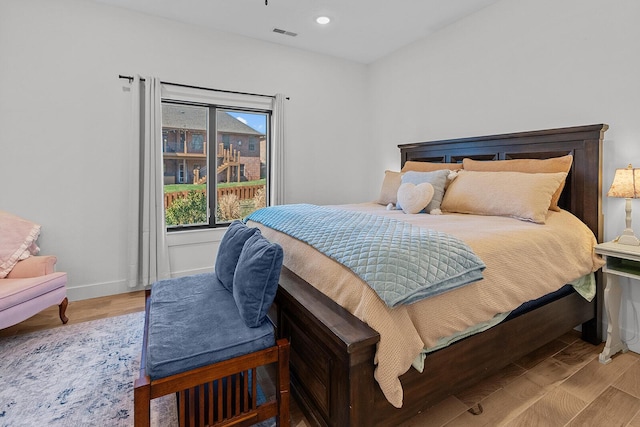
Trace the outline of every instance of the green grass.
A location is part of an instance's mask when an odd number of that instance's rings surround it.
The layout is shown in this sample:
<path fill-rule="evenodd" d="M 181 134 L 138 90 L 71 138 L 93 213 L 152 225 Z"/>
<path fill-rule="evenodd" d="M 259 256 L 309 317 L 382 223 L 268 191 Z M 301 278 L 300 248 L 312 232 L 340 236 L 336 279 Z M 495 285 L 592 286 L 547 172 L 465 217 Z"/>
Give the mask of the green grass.
<path fill-rule="evenodd" d="M 217 185 L 221 188 L 231 187 L 242 186 L 263 185 L 265 185 L 266 181 L 266 179 L 261 179 L 259 180 L 242 182 L 222 183 L 221 183 Z"/>
<path fill-rule="evenodd" d="M 164 193 L 180 192 L 184 191 L 199 190 L 206 190 L 206 184 L 195 185 L 193 184 L 172 184 L 170 185 L 164 185 Z"/>
<path fill-rule="evenodd" d="M 184 191 L 201 190 L 206 190 L 206 184 L 201 184 L 197 185 L 191 184 L 171 184 L 169 185 L 164 185 L 164 193 L 180 192 Z M 218 184 L 219 188 L 222 188 L 238 186 L 265 185 L 267 179 L 261 179 L 259 180 L 243 182 L 222 183 Z"/>

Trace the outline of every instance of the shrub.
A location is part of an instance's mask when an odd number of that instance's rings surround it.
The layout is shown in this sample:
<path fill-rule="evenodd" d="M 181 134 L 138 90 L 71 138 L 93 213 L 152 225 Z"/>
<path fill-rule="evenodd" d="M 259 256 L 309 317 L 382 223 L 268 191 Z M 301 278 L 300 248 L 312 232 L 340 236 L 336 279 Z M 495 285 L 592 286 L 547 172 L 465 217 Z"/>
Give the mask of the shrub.
<path fill-rule="evenodd" d="M 241 218 L 240 202 L 238 198 L 235 194 L 228 194 L 223 196 L 218 200 L 217 215 L 217 220 L 221 222 L 230 221 Z"/>
<path fill-rule="evenodd" d="M 196 224 L 207 223 L 207 200 L 204 191 L 189 191 L 186 197 L 177 199 L 166 209 L 166 225 L 173 225 Z"/>
<path fill-rule="evenodd" d="M 264 187 L 256 191 L 254 198 L 254 206 L 255 210 L 266 207 L 266 194 L 265 189 Z"/>

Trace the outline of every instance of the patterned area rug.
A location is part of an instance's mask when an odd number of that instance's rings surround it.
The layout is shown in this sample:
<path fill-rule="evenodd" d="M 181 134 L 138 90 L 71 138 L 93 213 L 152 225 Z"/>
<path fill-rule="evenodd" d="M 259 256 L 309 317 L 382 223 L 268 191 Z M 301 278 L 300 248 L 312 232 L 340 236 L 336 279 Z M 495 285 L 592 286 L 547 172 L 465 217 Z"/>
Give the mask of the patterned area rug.
<path fill-rule="evenodd" d="M 0 339 L 0 426 L 133 426 L 133 382 L 138 373 L 144 322 L 144 312 L 59 327 L 53 329 Z M 175 396 L 171 395 L 152 401 L 152 425 L 161 427 L 177 425 Z"/>

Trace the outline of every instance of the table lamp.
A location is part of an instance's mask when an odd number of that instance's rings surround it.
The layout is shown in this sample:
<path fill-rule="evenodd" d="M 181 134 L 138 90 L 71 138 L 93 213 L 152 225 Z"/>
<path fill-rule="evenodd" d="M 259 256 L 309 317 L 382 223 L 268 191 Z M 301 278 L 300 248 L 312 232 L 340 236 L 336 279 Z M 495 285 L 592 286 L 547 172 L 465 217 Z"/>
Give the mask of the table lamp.
<path fill-rule="evenodd" d="M 625 210 L 626 214 L 626 226 L 621 235 L 614 241 L 620 244 L 639 246 L 640 241 L 635 235 L 631 227 L 631 198 L 640 198 L 640 168 L 633 168 L 630 163 L 627 168 L 621 169 L 616 169 L 616 171 L 613 182 L 607 194 L 608 197 L 626 198 Z"/>

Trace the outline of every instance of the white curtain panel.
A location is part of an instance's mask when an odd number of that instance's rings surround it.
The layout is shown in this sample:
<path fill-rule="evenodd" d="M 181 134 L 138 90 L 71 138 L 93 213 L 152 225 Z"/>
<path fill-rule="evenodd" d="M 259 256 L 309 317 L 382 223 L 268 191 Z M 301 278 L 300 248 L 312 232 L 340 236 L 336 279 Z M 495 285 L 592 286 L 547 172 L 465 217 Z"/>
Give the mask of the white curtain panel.
<path fill-rule="evenodd" d="M 272 143 L 271 184 L 272 188 L 271 195 L 271 205 L 280 205 L 285 204 L 285 190 L 284 185 L 285 181 L 284 177 L 285 165 L 285 137 L 284 104 L 285 96 L 282 94 L 276 94 L 273 99 L 272 104 Z"/>
<path fill-rule="evenodd" d="M 130 287 L 149 286 L 158 280 L 170 278 L 170 269 L 164 212 L 162 145 L 161 81 L 153 77 L 141 78 L 137 75 L 132 82 L 132 126 L 133 130 L 131 159 L 130 188 L 129 240 L 128 249 L 129 262 L 128 283 Z"/>

